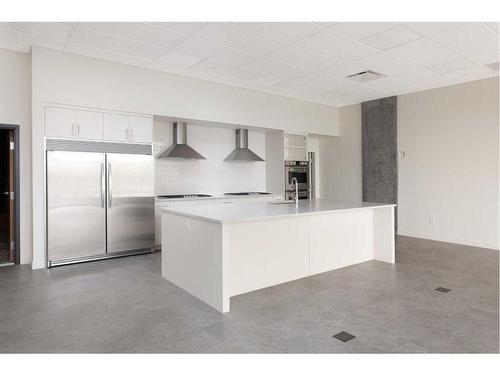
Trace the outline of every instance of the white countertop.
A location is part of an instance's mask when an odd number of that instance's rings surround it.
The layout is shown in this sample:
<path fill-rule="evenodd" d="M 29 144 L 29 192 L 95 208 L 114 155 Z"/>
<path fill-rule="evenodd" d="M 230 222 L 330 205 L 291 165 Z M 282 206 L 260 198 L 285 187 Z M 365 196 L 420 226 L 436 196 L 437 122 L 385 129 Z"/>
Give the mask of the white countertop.
<path fill-rule="evenodd" d="M 230 205 L 200 206 L 177 208 L 160 208 L 165 212 L 173 213 L 184 216 L 220 223 L 225 223 L 262 220 L 274 218 L 316 214 L 331 212 L 336 212 L 357 210 L 370 208 L 391 207 L 397 206 L 394 204 L 388 204 L 364 202 L 342 202 L 318 199 L 316 200 L 300 200 L 298 206 L 291 204 L 281 204 L 277 205 L 270 202 L 248 202 L 248 201 Z"/>
<path fill-rule="evenodd" d="M 269 193 L 271 194 L 251 195 L 234 195 L 218 194 L 214 194 L 209 197 L 197 197 L 175 198 L 168 198 L 156 196 L 155 199 L 158 201 L 190 201 L 203 200 L 224 199 L 228 199 L 251 198 L 255 198 L 272 197 L 274 198 L 283 196 L 283 194 L 275 193 Z"/>

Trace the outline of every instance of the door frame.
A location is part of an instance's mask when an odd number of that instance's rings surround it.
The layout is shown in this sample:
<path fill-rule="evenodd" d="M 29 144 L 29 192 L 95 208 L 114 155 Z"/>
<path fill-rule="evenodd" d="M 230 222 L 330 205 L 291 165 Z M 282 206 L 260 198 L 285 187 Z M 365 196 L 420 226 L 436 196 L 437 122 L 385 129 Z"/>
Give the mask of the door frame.
<path fill-rule="evenodd" d="M 21 246 L 20 237 L 20 182 L 19 184 L 20 176 L 19 172 L 20 168 L 20 153 L 19 130 L 20 130 L 19 125 L 15 125 L 7 124 L 0 123 L 0 129 L 7 130 L 13 130 L 14 134 L 14 198 L 15 226 L 14 230 L 15 232 L 15 264 L 20 264 L 20 250 Z"/>

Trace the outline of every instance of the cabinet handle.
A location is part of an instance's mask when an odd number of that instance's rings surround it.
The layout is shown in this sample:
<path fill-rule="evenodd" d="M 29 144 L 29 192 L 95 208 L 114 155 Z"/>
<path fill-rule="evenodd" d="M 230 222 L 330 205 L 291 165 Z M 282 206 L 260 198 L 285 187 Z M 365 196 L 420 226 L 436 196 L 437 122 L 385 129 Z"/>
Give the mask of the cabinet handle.
<path fill-rule="evenodd" d="M 77 136 L 80 136 L 80 126 L 81 125 L 77 124 Z"/>
<path fill-rule="evenodd" d="M 75 136 L 75 125 L 73 122 L 72 127 L 72 136 Z"/>
<path fill-rule="evenodd" d="M 133 129 L 130 129 L 130 139 L 133 140 L 134 138 L 134 136 Z"/>
<path fill-rule="evenodd" d="M 126 136 L 126 140 L 129 140 L 129 129 L 127 129 L 129 128 L 125 129 Z"/>

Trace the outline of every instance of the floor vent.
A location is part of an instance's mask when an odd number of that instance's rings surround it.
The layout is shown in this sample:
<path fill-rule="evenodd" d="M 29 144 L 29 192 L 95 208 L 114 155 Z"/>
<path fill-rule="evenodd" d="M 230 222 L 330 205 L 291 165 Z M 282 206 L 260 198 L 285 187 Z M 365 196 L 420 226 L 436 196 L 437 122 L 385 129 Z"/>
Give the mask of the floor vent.
<path fill-rule="evenodd" d="M 384 77 L 384 75 L 368 70 L 369 71 L 365 71 L 347 76 L 346 78 L 354 80 L 361 83 L 371 81 L 380 78 Z"/>
<path fill-rule="evenodd" d="M 450 292 L 450 289 L 442 287 L 439 287 L 434 290 L 436 291 L 440 291 L 438 292 L 446 293 Z"/>
<path fill-rule="evenodd" d="M 333 336 L 335 338 L 343 342 L 346 342 L 356 337 L 348 332 L 342 331 Z"/>

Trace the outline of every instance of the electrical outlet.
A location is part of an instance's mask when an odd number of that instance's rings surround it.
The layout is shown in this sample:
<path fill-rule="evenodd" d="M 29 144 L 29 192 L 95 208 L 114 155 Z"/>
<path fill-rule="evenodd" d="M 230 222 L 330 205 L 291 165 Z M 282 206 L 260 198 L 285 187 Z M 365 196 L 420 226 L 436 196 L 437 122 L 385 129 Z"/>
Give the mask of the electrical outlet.
<path fill-rule="evenodd" d="M 436 218 L 432 217 L 429 217 L 429 223 L 431 224 L 435 224 L 436 222 Z"/>
<path fill-rule="evenodd" d="M 399 151 L 399 158 L 403 159 L 406 158 L 406 152 L 404 151 Z"/>

